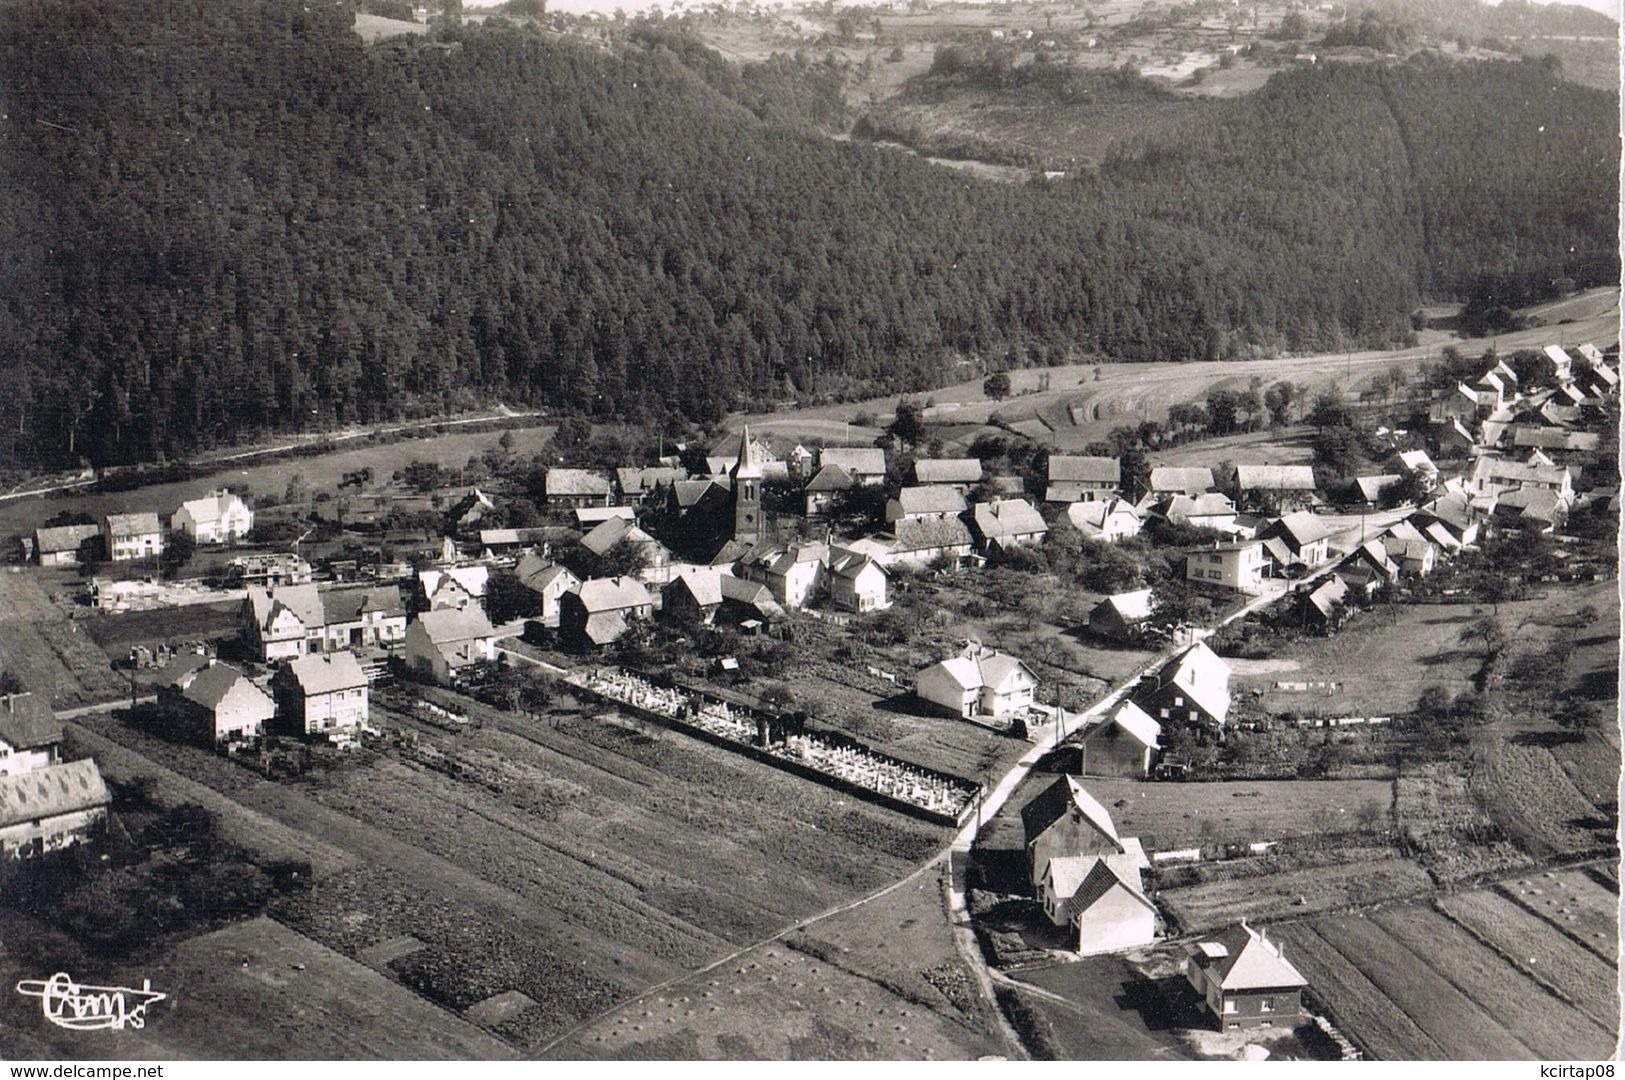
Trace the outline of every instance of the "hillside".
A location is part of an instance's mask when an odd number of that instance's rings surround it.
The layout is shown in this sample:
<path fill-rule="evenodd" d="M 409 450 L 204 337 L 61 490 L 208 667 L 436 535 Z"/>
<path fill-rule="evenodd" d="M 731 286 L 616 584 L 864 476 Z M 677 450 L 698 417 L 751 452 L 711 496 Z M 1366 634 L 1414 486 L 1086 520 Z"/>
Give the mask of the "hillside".
<path fill-rule="evenodd" d="M 832 141 L 814 128 L 840 115 L 839 79 L 808 56 L 738 67 L 668 31 L 630 30 L 606 50 L 501 21 L 363 45 L 348 8 L 248 0 L 29 0 L 0 7 L 0 223 L 11 258 L 0 269 L 0 464 L 146 460 L 289 429 L 444 413 L 496 400 L 683 425 L 774 400 L 864 396 L 937 384 L 966 353 L 1027 365 L 1092 354 L 1132 360 L 1226 359 L 1263 350 L 1395 341 L 1421 299 L 1466 293 L 1480 269 L 1523 290 L 1615 281 L 1617 99 L 1552 79 L 1540 64 L 1410 65 L 1290 73 L 1249 97 L 1210 104 L 1201 125 L 1116 146 L 1096 176 L 1046 187 L 982 184 L 894 152 Z"/>

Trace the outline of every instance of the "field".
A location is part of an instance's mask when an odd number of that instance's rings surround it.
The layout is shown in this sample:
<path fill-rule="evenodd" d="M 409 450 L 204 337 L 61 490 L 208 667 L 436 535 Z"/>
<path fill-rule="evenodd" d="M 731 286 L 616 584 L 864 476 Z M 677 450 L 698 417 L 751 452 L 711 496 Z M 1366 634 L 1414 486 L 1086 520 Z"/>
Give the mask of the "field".
<path fill-rule="evenodd" d="M 116 700 L 128 692 L 128 683 L 112 670 L 107 657 L 79 622 L 67 620 L 33 574 L 15 569 L 0 570 L 0 670 L 14 675 L 29 689 L 49 698 L 55 708 L 68 708 Z"/>
<path fill-rule="evenodd" d="M 278 1059 L 290 1056 L 315 1060 L 494 1059 L 512 1057 L 512 1049 L 474 1025 L 428 1003 L 390 979 L 268 918 L 258 918 L 186 940 L 138 969 L 70 972 L 78 978 L 113 985 L 140 986 L 143 978 L 169 997 L 150 1008 L 144 1028 L 114 1031 L 70 1032 L 47 1024 L 35 1011 L 11 1010 L 0 1046 L 11 1059 Z M 8 987 L 19 978 L 43 977 L 47 972 L 19 970 L 16 959 L 0 955 L 0 974 Z"/>
<path fill-rule="evenodd" d="M 1187 1027 L 1197 1022 L 1194 1009 L 1175 1013 L 1170 1007 L 1185 1004 L 1178 987 L 1167 981 L 1149 982 L 1139 969 L 1120 956 L 1098 956 L 1026 970 L 1019 973 L 1019 980 L 1049 994 L 1023 992 L 1023 1001 L 1044 1020 L 1057 1057 L 1069 1060 L 1187 1060 L 1193 1056 L 1190 1046 L 1175 1033 L 1176 1022 Z M 1049 993 L 1065 999 L 1065 1004 L 1053 999 Z"/>
<path fill-rule="evenodd" d="M 486 1002 L 477 1014 L 520 1051 L 533 1052 L 553 1036 L 631 996 L 769 937 L 789 925 L 900 878 L 941 849 L 945 832 L 684 737 L 610 714 L 563 707 L 541 720 L 469 705 L 480 727 L 451 736 L 375 703 L 373 723 L 405 739 L 387 750 L 358 752 L 297 782 L 273 783 L 209 752 L 162 741 L 107 717 L 84 717 L 85 742 L 120 776 L 143 771 L 160 775 L 163 797 L 211 802 L 240 843 L 255 819 L 270 822 L 267 837 L 279 850 L 311 848 L 319 871 L 311 894 L 277 901 L 273 916 L 348 957 L 381 947 L 386 970 L 431 1001 L 459 1013 Z M 513 990 L 538 1003 L 506 1014 L 488 1001 Z M 921 1034 L 922 1044 L 950 1053 L 947 1036 Z M 398 950 L 403 934 L 416 942 Z"/>
<path fill-rule="evenodd" d="M 994 1033 L 998 1025 L 957 956 L 942 905 L 940 868 L 934 865 L 874 900 L 737 955 L 599 1019 L 551 1049 L 548 1056 L 566 1059 L 660 1059 L 679 1058 L 778 1060 L 837 1059 L 963 1059 L 1011 1052 Z"/>
<path fill-rule="evenodd" d="M 1374 1056 L 1385 1059 L 1602 1059 L 1614 1053 L 1619 1012 L 1615 969 L 1617 897 L 1579 870 L 1538 875 L 1507 886 L 1557 909 L 1539 917 L 1493 891 L 1481 891 L 1446 897 L 1435 908 L 1405 904 L 1362 916 L 1318 919 L 1271 928 L 1340 1027 Z M 1580 925 L 1601 936 L 1583 947 L 1570 936 Z"/>
<path fill-rule="evenodd" d="M 1376 780 L 1278 781 L 1195 783 L 1160 783 L 1090 778 L 1087 789 L 1109 809 L 1121 835 L 1139 836 L 1148 851 L 1170 850 L 1222 842 L 1260 842 L 1352 828 L 1361 809 L 1371 806 L 1385 818 L 1392 807 L 1392 783 Z"/>
<path fill-rule="evenodd" d="M 1274 869 L 1268 860 L 1249 860 L 1217 865 L 1214 879 L 1198 885 L 1158 890 L 1157 901 L 1185 932 L 1218 929 L 1242 918 L 1257 921 L 1288 918 L 1309 913 L 1361 906 L 1420 895 L 1434 888 L 1432 877 L 1413 860 L 1401 856 L 1391 847 L 1343 849 L 1329 856 L 1326 865 L 1310 865 L 1295 869 Z"/>

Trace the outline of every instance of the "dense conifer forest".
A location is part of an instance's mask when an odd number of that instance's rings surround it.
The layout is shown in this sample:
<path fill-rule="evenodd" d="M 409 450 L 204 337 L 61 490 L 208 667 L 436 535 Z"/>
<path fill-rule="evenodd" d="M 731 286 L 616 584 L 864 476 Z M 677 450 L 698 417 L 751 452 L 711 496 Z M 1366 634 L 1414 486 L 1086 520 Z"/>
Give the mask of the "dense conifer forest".
<path fill-rule="evenodd" d="M 12 0 L 0 12 L 0 311 L 0 463 L 135 462 L 294 428 L 437 414 L 496 401 L 659 422 L 708 422 L 744 404 L 930 387 L 969 354 L 1046 363 L 1081 354 L 1168 361 L 1396 340 L 1421 301 L 1484 296 L 1499 302 L 1617 280 L 1617 100 L 1537 62 L 1461 64 L 1429 59 L 1284 72 L 1255 94 L 1192 112 L 1188 122 L 1147 134 L 1077 181 L 1011 186 L 980 182 L 896 152 L 828 138 L 843 121 L 836 74 L 815 61 L 786 59 L 741 70 L 672 32 L 633 33 L 610 51 L 500 22 L 363 46 L 346 5 L 245 0 Z"/>

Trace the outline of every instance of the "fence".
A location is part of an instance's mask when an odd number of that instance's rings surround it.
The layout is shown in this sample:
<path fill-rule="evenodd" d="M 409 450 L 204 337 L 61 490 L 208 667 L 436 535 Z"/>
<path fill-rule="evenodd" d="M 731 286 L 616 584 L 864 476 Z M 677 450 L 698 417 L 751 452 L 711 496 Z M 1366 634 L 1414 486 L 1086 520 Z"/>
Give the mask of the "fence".
<path fill-rule="evenodd" d="M 1323 692 L 1329 695 L 1341 692 L 1342 686 L 1341 682 L 1326 680 L 1318 681 L 1277 681 L 1273 683 L 1273 690 L 1280 692 Z"/>

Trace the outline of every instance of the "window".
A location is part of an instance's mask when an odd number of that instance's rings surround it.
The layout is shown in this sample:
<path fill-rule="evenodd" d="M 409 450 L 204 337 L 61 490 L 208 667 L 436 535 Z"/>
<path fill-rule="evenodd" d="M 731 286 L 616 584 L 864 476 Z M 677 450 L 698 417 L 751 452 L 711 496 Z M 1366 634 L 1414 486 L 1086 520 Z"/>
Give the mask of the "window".
<path fill-rule="evenodd" d="M 1227 1014 L 1234 1014 L 1237 1010 L 1237 1003 L 1235 999 L 1231 998 L 1226 998 L 1223 1002 L 1223 1012 Z"/>
<path fill-rule="evenodd" d="M 1274 998 L 1269 997 L 1260 998 L 1260 1011 L 1266 1013 L 1273 1012 L 1275 1008 Z"/>
<path fill-rule="evenodd" d="M 1170 719 L 1170 710 L 1167 708 L 1163 708 L 1159 710 L 1161 719 Z"/>

